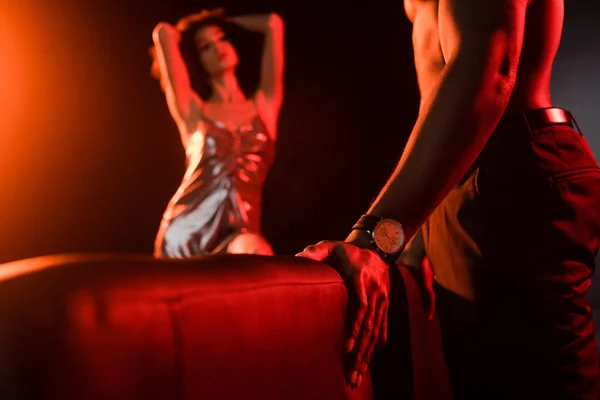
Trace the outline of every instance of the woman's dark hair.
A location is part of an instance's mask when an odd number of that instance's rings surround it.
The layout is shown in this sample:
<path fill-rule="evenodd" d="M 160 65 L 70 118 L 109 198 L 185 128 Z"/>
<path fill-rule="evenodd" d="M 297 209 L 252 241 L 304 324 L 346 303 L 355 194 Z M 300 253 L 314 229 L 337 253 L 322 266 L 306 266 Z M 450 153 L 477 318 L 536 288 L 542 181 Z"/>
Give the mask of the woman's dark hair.
<path fill-rule="evenodd" d="M 226 37 L 232 44 L 238 53 L 240 61 L 236 73 L 240 87 L 247 98 L 253 97 L 258 87 L 260 75 L 260 64 L 262 53 L 262 41 L 260 36 L 244 30 L 236 25 L 227 23 L 222 16 L 210 16 L 187 25 L 182 29 L 179 47 L 181 54 L 189 74 L 192 88 L 202 99 L 207 100 L 212 96 L 212 87 L 209 83 L 209 76 L 201 62 L 198 48 L 195 37 L 198 30 L 208 26 L 217 26 L 222 29 Z M 154 47 L 152 47 L 150 53 L 153 60 L 151 74 L 160 81 L 161 73 L 157 61 Z"/>

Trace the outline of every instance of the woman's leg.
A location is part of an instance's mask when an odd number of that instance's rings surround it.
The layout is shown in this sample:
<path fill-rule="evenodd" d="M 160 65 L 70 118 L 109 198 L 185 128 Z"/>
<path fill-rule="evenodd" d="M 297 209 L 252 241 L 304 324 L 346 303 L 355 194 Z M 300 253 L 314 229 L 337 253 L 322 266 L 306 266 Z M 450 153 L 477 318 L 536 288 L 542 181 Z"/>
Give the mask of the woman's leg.
<path fill-rule="evenodd" d="M 253 233 L 240 233 L 231 241 L 227 247 L 226 252 L 232 254 L 251 254 L 271 256 L 274 255 L 273 249 L 266 239 L 259 234 Z"/>

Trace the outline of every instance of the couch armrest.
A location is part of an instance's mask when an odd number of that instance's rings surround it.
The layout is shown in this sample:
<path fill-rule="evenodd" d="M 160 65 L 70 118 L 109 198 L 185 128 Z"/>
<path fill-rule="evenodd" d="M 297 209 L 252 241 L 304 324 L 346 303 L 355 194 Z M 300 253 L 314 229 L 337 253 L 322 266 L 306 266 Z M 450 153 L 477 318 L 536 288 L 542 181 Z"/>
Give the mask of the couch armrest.
<path fill-rule="evenodd" d="M 68 255 L 25 260 L 0 266 L 0 393 L 11 399 L 215 399 L 246 398 L 277 399 L 367 399 L 371 397 L 370 380 L 365 380 L 358 391 L 351 391 L 344 381 L 343 331 L 346 305 L 346 291 L 339 275 L 329 267 L 309 260 L 287 257 L 236 256 L 230 255 L 203 257 L 191 260 L 158 260 L 144 256 L 104 255 Z"/>

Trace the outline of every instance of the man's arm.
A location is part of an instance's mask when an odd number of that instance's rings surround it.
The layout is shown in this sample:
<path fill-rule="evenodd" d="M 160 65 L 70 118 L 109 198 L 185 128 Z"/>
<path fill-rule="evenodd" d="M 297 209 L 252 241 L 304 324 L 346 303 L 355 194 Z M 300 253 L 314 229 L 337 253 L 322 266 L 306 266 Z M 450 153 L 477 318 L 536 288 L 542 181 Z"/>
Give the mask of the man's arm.
<path fill-rule="evenodd" d="M 458 182 L 481 150 L 504 112 L 514 86 L 524 30 L 526 0 L 440 0 L 438 21 L 446 65 L 423 106 L 404 153 L 395 171 L 369 211 L 379 216 L 397 219 L 404 225 L 408 241 L 415 234 L 425 219 Z M 359 230 L 354 230 L 345 243 L 327 241 L 308 247 L 298 255 L 331 264 L 344 278 L 352 300 L 348 311 L 349 331 L 347 349 L 350 353 L 348 364 L 348 382 L 352 385 L 359 385 L 372 355 L 375 344 L 386 340 L 389 281 L 388 266 L 372 251 L 359 248 L 369 246 Z"/>
<path fill-rule="evenodd" d="M 505 110 L 514 87 L 524 32 L 525 16 L 528 0 L 440 0 L 438 19 L 442 49 L 446 63 L 442 73 L 426 99 L 398 166 L 368 212 L 383 217 L 394 218 L 401 222 L 406 230 L 407 240 L 413 236 L 424 221 L 450 191 L 457 184 L 481 151 Z"/>

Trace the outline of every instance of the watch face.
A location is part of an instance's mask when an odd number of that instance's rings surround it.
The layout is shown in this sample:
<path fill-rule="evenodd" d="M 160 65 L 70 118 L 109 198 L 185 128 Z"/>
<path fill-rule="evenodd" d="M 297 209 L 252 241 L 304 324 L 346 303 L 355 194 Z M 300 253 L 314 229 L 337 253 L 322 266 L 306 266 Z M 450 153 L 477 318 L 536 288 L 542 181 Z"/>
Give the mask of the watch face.
<path fill-rule="evenodd" d="M 391 219 L 383 219 L 378 223 L 373 232 L 373 237 L 375 242 L 379 249 L 388 254 L 394 254 L 400 251 L 404 243 L 404 231 L 400 223 Z"/>

